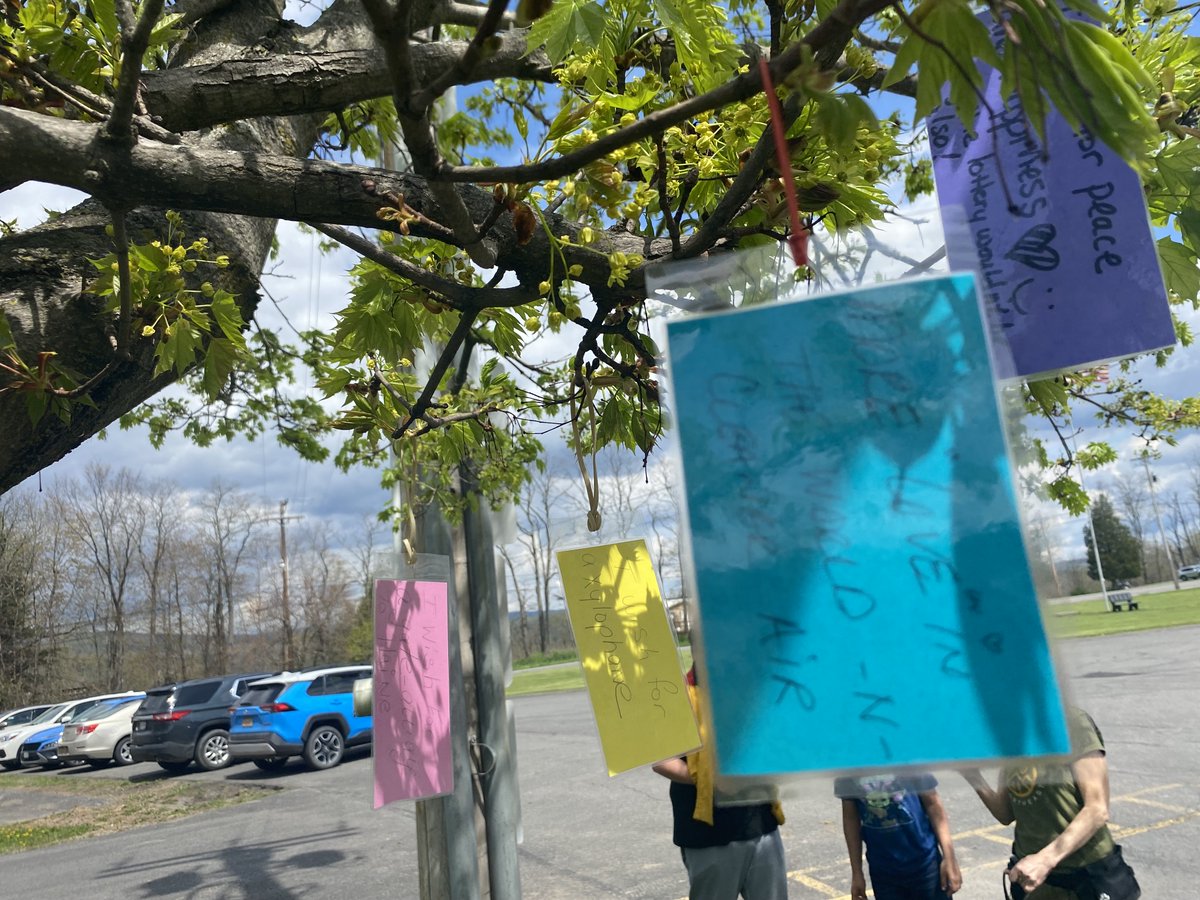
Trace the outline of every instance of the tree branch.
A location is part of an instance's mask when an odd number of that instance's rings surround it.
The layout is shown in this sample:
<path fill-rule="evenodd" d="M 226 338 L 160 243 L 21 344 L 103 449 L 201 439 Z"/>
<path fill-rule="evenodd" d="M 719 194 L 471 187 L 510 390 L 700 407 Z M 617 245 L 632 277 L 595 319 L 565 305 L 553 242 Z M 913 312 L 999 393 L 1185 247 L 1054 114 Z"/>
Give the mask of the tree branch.
<path fill-rule="evenodd" d="M 397 256 L 375 243 L 339 226 L 310 222 L 310 226 L 402 277 L 436 294 L 459 313 L 476 313 L 486 308 L 515 307 L 534 301 L 538 296 L 536 290 L 523 287 L 500 288 L 465 285 L 438 276 Z"/>
<path fill-rule="evenodd" d="M 483 60 L 485 47 L 494 35 L 501 22 L 508 0 L 490 0 L 476 33 L 464 51 L 451 66 L 424 88 L 414 91 L 411 102 L 414 109 L 428 110 L 432 103 L 454 85 L 463 83 L 464 79 L 469 78 L 477 65 Z"/>
<path fill-rule="evenodd" d="M 152 31 L 161 14 L 164 0 L 145 0 L 140 17 L 134 26 L 133 10 L 130 0 L 118 0 L 116 5 L 121 26 L 122 59 L 115 100 L 104 130 L 105 137 L 123 142 L 136 141 L 136 131 L 131 131 L 131 124 L 136 106 L 142 61 L 148 47 Z"/>
<path fill-rule="evenodd" d="M 188 66 L 143 74 L 142 96 L 148 108 L 166 129 L 180 132 L 257 116 L 285 115 L 336 110 L 356 102 L 389 95 L 394 89 L 386 63 L 375 48 L 334 50 L 318 48 L 298 52 L 230 59 L 217 64 Z M 498 51 L 451 84 L 464 85 L 507 77 L 546 82 L 555 80 L 544 54 L 526 55 L 526 30 L 503 34 Z M 410 49 L 417 76 L 412 88 L 421 90 L 431 77 L 424 73 L 453 69 L 468 46 L 465 40 L 417 44 Z"/>
<path fill-rule="evenodd" d="M 436 392 L 446 371 L 461 347 L 469 336 L 477 313 L 472 311 L 461 314 L 458 324 L 448 340 L 430 374 L 422 393 L 413 404 L 405 419 L 392 433 L 392 440 L 400 438 L 414 421 L 424 416 L 430 407 L 433 396 Z"/>
<path fill-rule="evenodd" d="M 650 113 L 632 124 L 604 135 L 585 147 L 548 160 L 511 166 L 482 167 L 442 165 L 429 174 L 432 179 L 451 182 L 524 183 L 564 177 L 632 143 L 658 134 L 670 127 L 713 109 L 744 100 L 762 91 L 761 75 L 754 66 L 749 71 L 717 88 L 675 105 Z M 894 0 L 841 0 L 838 6 L 800 41 L 792 45 L 769 64 L 772 79 L 778 82 L 799 66 L 809 53 L 822 68 L 833 68 L 857 26 L 871 16 L 892 5 Z"/>
<path fill-rule="evenodd" d="M 398 0 L 394 11 L 386 0 L 362 0 L 376 35 L 383 47 L 392 80 L 393 96 L 402 133 L 415 173 L 428 177 L 437 171 L 443 164 L 434 136 L 427 108 L 416 108 L 409 92 L 416 81 L 409 43 L 411 35 L 411 3 L 407 0 Z M 460 245 L 475 263 L 485 268 L 492 268 L 496 259 L 496 250 L 480 239 L 474 222 L 462 200 L 452 186 L 444 184 L 431 184 L 430 189 L 443 213 L 443 219 L 459 239 Z"/>

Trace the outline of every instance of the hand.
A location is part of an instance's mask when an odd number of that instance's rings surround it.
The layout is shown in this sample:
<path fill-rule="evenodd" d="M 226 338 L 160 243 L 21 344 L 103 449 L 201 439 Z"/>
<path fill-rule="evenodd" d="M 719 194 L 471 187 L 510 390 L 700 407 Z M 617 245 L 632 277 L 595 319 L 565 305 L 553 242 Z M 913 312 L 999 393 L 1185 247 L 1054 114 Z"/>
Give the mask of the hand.
<path fill-rule="evenodd" d="M 861 871 L 852 874 L 850 896 L 850 900 L 867 900 L 867 893 L 865 877 Z"/>
<path fill-rule="evenodd" d="M 1037 854 L 1024 857 L 1008 870 L 1008 874 L 1010 881 L 1020 886 L 1028 893 L 1032 892 L 1042 885 L 1053 868 L 1045 863 Z"/>
<path fill-rule="evenodd" d="M 958 865 L 955 859 L 943 859 L 940 865 L 940 884 L 942 891 L 948 894 L 953 894 L 962 888 L 962 876 Z"/>

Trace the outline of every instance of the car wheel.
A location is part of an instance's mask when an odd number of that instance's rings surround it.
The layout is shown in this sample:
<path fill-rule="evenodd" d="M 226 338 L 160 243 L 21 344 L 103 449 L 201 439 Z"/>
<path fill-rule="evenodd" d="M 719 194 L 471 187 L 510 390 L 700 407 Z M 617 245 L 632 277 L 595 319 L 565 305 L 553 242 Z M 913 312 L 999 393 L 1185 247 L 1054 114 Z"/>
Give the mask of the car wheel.
<path fill-rule="evenodd" d="M 190 761 L 168 761 L 158 760 L 159 767 L 168 772 L 174 774 L 180 774 L 186 771 L 191 765 Z"/>
<path fill-rule="evenodd" d="M 128 736 L 118 742 L 113 752 L 112 762 L 119 766 L 126 766 L 132 764 L 134 761 L 131 754 L 131 740 Z"/>
<path fill-rule="evenodd" d="M 276 771 L 282 769 L 287 763 L 288 757 L 284 756 L 275 756 L 262 759 L 258 759 L 252 760 L 255 766 L 264 771 Z"/>
<path fill-rule="evenodd" d="M 344 741 L 341 732 L 335 727 L 331 725 L 320 725 L 313 729 L 305 743 L 304 752 L 305 761 L 311 768 L 319 770 L 327 769 L 337 765 L 341 760 L 344 750 Z"/>
<path fill-rule="evenodd" d="M 218 728 L 207 732 L 203 735 L 197 745 L 195 753 L 195 762 L 202 768 L 210 771 L 224 768 L 229 765 L 230 760 L 229 749 L 229 735 L 227 730 Z"/>

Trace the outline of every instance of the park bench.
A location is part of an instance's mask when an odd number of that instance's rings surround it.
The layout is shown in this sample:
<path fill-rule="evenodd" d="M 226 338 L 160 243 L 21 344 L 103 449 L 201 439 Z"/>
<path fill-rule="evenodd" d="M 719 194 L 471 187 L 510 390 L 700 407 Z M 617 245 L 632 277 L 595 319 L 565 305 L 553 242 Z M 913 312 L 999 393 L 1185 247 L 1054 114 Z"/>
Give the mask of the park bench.
<path fill-rule="evenodd" d="M 1121 611 L 1123 604 L 1127 611 L 1137 610 L 1139 608 L 1138 603 L 1130 591 L 1116 591 L 1107 593 L 1108 601 L 1110 605 L 1110 611 L 1117 612 Z"/>

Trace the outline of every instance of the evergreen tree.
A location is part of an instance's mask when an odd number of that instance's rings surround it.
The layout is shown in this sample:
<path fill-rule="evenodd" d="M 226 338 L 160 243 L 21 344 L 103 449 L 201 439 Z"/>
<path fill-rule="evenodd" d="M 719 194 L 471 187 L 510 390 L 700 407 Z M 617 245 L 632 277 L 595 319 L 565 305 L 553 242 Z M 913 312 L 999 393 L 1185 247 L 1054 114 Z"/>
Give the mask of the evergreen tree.
<path fill-rule="evenodd" d="M 1084 539 L 1087 550 L 1088 572 L 1092 579 L 1099 581 L 1100 577 L 1097 567 L 1095 546 L 1097 545 L 1105 579 L 1112 581 L 1138 577 L 1142 571 L 1139 543 L 1129 528 L 1121 521 L 1106 495 L 1101 494 L 1093 505 L 1091 526 L 1084 526 Z"/>

